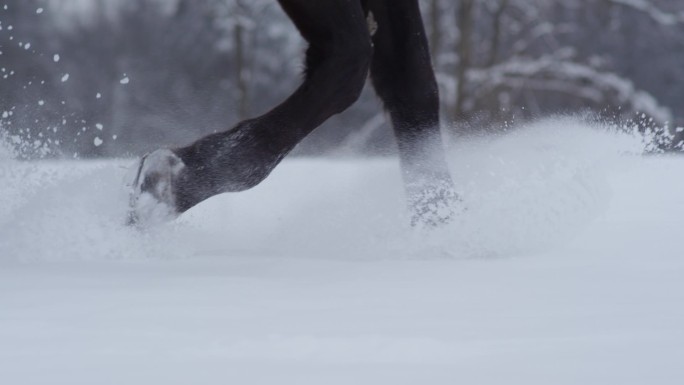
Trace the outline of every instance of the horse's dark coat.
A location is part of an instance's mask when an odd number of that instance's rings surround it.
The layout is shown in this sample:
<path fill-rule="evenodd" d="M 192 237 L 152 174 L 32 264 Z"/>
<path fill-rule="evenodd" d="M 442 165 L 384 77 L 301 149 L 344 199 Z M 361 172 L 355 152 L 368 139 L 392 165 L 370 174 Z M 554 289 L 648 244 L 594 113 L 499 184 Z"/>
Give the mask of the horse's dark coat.
<path fill-rule="evenodd" d="M 240 123 L 234 128 L 202 138 L 190 146 L 173 150 L 186 165 L 186 169 L 174 182 L 177 210 L 182 212 L 211 196 L 224 192 L 249 189 L 264 180 L 275 166 L 306 136 L 331 116 L 345 110 L 358 99 L 369 73 L 376 91 L 390 115 L 399 147 L 403 173 L 409 197 L 438 184 L 451 190 L 451 182 L 442 152 L 439 128 L 439 96 L 417 0 L 279 0 L 280 4 L 309 45 L 306 55 L 305 81 L 288 99 L 265 115 Z M 378 27 L 372 36 L 367 20 L 370 14 Z"/>

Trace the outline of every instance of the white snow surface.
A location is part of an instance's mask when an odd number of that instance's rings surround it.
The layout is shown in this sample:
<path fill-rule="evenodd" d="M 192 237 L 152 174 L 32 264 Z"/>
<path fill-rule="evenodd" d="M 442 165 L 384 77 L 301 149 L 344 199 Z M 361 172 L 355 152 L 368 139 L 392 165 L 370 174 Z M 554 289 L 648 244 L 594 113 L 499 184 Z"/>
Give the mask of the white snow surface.
<path fill-rule="evenodd" d="M 19 162 L 0 148 L 0 383 L 5 384 L 475 384 L 681 384 L 684 380 L 684 253 L 681 238 L 684 221 L 684 157 L 636 156 L 640 143 L 626 136 L 607 134 L 569 120 L 543 122 L 508 135 L 463 141 L 449 150 L 451 168 L 466 208 L 452 225 L 428 233 L 408 229 L 398 164 L 395 159 L 287 159 L 263 184 L 247 192 L 217 196 L 196 207 L 171 224 L 144 231 L 124 226 L 127 204 L 122 180 L 133 160 Z"/>

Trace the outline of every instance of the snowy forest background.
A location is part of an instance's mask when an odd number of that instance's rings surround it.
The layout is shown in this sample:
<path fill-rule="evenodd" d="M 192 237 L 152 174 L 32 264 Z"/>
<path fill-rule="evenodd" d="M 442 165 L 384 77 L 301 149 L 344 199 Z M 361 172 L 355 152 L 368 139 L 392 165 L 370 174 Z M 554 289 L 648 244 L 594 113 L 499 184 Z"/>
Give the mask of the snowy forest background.
<path fill-rule="evenodd" d="M 0 0 L 0 129 L 7 136 L 25 144 L 24 155 L 47 153 L 88 157 L 136 155 L 160 146 L 186 144 L 201 135 L 228 128 L 241 119 L 263 113 L 285 98 L 301 80 L 303 42 L 274 0 Z M 442 96 L 444 122 L 453 134 L 498 130 L 533 118 L 560 113 L 581 114 L 614 122 L 634 122 L 643 130 L 660 130 L 667 139 L 659 144 L 666 150 L 682 149 L 684 116 L 684 3 L 680 0 L 422 0 L 422 6 Z M 360 101 L 348 111 L 332 119 L 297 148 L 298 154 L 316 154 L 324 152 L 389 153 L 394 145 L 378 101 L 368 86 Z"/>

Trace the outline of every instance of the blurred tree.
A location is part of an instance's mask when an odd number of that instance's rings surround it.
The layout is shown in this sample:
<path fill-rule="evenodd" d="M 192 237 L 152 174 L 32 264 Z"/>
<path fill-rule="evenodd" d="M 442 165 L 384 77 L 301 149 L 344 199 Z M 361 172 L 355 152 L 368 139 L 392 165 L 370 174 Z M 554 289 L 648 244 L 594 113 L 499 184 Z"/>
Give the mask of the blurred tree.
<path fill-rule="evenodd" d="M 284 99 L 296 87 L 302 67 L 303 42 L 274 0 L 25 0 L 0 2 L 0 123 L 5 133 L 21 135 L 29 145 L 26 153 L 45 151 L 46 146 L 85 156 L 136 155 L 160 146 L 185 144 L 206 133 L 227 128 L 239 120 L 262 113 Z M 585 111 L 621 119 L 634 117 L 636 112 L 648 114 L 637 122 L 643 127 L 666 126 L 682 141 L 684 134 L 675 128 L 684 126 L 684 87 L 674 86 L 684 82 L 684 3 L 674 0 L 421 0 L 442 96 L 444 119 L 460 133 L 492 129 L 550 113 Z M 367 89 L 352 110 L 333 118 L 301 144 L 295 153 L 312 154 L 340 147 L 343 151 L 385 152 L 393 150 L 392 135 L 371 89 Z"/>
<path fill-rule="evenodd" d="M 647 18 L 663 19 L 661 26 L 669 27 L 671 18 L 657 12 L 652 4 L 639 0 L 600 1 L 596 0 L 570 1 L 514 0 L 461 0 L 453 2 L 430 0 L 430 8 L 448 9 L 451 2 L 452 12 L 439 12 L 445 18 L 451 13 L 458 32 L 446 35 L 456 37 L 433 48 L 442 88 L 447 118 L 459 122 L 477 122 L 476 126 L 527 118 L 537 115 L 588 108 L 632 117 L 636 112 L 648 114 L 661 124 L 673 121 L 673 113 L 650 93 L 635 86 L 634 82 L 621 74 L 623 68 L 612 61 L 610 56 L 619 54 L 606 49 L 603 40 L 616 41 L 616 37 L 608 28 L 624 28 L 622 21 L 611 8 L 617 5 L 648 7 L 648 11 L 638 8 Z M 644 22 L 643 18 L 630 26 L 643 32 Z M 432 23 L 448 24 L 436 18 Z"/>

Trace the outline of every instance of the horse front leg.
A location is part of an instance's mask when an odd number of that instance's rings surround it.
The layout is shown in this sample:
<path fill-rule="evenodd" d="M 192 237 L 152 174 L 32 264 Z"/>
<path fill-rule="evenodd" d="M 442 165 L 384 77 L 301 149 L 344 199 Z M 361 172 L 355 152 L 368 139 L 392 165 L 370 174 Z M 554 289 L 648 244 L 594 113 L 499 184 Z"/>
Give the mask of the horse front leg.
<path fill-rule="evenodd" d="M 307 135 L 331 116 L 344 110 L 358 99 L 368 74 L 372 51 L 370 38 L 363 9 L 360 2 L 344 0 L 279 0 L 280 4 L 309 44 L 306 57 L 305 81 L 288 99 L 263 116 L 241 122 L 231 129 L 206 136 L 186 147 L 158 150 L 142 158 L 137 167 L 131 186 L 129 223 L 148 223 L 170 220 L 208 198 L 221 193 L 246 190 L 262 182 L 283 158 Z"/>

